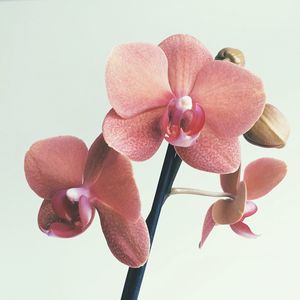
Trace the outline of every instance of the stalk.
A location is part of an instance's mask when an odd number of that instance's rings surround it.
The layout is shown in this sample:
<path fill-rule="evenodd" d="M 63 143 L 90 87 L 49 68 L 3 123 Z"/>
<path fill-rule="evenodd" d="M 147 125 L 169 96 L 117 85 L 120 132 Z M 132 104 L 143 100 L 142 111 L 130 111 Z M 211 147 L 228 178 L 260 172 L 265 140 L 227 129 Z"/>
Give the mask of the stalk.
<path fill-rule="evenodd" d="M 181 164 L 181 158 L 177 155 L 173 146 L 169 144 L 165 157 L 157 187 L 151 210 L 146 220 L 149 232 L 151 247 L 153 242 L 160 214 L 162 207 L 165 201 L 169 195 L 174 181 Z M 125 282 L 122 295 L 120 300 L 137 300 L 138 298 L 141 286 L 146 268 L 147 263 L 139 268 L 129 268 Z"/>

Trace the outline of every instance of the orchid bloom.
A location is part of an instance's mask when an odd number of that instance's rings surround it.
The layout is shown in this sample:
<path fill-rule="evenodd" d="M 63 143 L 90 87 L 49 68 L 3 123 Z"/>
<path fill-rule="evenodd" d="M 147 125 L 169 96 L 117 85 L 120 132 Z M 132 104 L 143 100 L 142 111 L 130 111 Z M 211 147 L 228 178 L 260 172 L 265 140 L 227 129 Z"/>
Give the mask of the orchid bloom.
<path fill-rule="evenodd" d="M 220 199 L 211 206 L 207 212 L 203 226 L 202 233 L 202 238 L 199 246 L 202 247 L 205 241 L 215 225 L 222 224 L 230 225 L 231 229 L 236 233 L 241 236 L 249 238 L 254 238 L 258 236 L 252 232 L 248 225 L 244 223 L 244 219 L 256 213 L 257 207 L 253 200 L 260 198 L 268 193 L 282 181 L 286 174 L 287 170 L 287 166 L 283 161 L 271 158 L 262 158 L 252 162 L 245 168 L 243 181 L 240 182 L 240 168 L 235 172 L 231 174 L 226 174 L 220 175 L 221 186 L 224 192 L 229 193 L 233 195 L 233 199 Z"/>
<path fill-rule="evenodd" d="M 50 236 L 62 237 L 66 238 L 76 236 L 86 230 L 92 221 L 96 210 L 99 214 L 103 232 L 106 238 L 109 247 L 116 258 L 125 264 L 132 267 L 138 267 L 144 264 L 148 257 L 150 245 L 147 227 L 140 213 L 140 201 L 138 191 L 133 176 L 131 164 L 128 159 L 107 146 L 101 134 L 95 141 L 89 151 L 83 141 L 75 137 L 69 136 L 56 137 L 39 141 L 32 145 L 25 157 L 25 175 L 30 186 L 35 193 L 44 199 L 38 215 L 38 223 L 41 230 Z"/>
<path fill-rule="evenodd" d="M 143 43 L 134 43 L 122 45 L 115 48 L 109 58 L 106 70 L 106 83 L 109 100 L 113 108 L 107 115 L 103 124 L 103 134 L 106 141 L 112 148 L 134 160 L 141 161 L 150 158 L 157 150 L 164 139 L 175 147 L 178 154 L 184 161 L 193 167 L 206 171 L 220 173 L 230 173 L 235 171 L 240 163 L 240 152 L 238 136 L 248 131 L 261 115 L 265 104 L 265 97 L 261 80 L 242 67 L 226 61 L 215 60 L 204 46 L 192 36 L 179 34 L 166 38 L 159 46 Z"/>

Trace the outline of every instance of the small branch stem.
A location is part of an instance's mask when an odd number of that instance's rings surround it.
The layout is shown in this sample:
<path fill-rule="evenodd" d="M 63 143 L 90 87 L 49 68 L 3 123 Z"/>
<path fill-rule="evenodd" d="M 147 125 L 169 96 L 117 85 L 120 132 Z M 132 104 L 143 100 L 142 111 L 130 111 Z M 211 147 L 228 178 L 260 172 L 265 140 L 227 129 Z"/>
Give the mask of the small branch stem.
<path fill-rule="evenodd" d="M 172 188 L 169 196 L 179 194 L 186 194 L 197 195 L 215 197 L 227 197 L 233 199 L 234 199 L 234 196 L 232 194 L 223 192 L 215 192 L 202 190 L 198 189 L 186 188 Z"/>

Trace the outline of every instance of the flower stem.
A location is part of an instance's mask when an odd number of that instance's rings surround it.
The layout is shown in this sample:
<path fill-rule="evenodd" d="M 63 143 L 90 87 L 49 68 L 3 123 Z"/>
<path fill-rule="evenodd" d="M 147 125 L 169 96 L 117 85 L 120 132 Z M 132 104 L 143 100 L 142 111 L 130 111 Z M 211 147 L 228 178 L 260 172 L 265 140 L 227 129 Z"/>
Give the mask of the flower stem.
<path fill-rule="evenodd" d="M 151 210 L 148 216 L 146 222 L 148 227 L 150 238 L 151 246 L 153 241 L 162 206 L 169 195 L 174 181 L 180 166 L 181 160 L 178 155 L 177 155 L 173 146 L 169 144 L 164 161 L 159 180 L 156 191 Z M 146 267 L 146 264 L 139 268 L 129 268 L 124 286 L 122 295 L 121 300 L 134 300 L 138 299 L 138 297 L 142 282 Z"/>
<path fill-rule="evenodd" d="M 224 192 L 215 192 L 197 189 L 187 188 L 172 188 L 169 196 L 179 194 L 184 194 L 197 195 L 215 197 L 226 197 L 232 199 L 234 199 L 234 197 L 232 194 Z"/>

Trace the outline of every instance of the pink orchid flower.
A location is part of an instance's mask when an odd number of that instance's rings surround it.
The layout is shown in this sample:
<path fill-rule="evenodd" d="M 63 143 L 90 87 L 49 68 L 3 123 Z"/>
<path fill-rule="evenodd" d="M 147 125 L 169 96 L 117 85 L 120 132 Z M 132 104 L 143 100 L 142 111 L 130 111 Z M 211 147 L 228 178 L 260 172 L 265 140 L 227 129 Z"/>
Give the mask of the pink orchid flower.
<path fill-rule="evenodd" d="M 248 217 L 256 213 L 257 207 L 253 200 L 260 198 L 268 193 L 282 181 L 286 174 L 287 170 L 287 166 L 283 161 L 271 158 L 262 158 L 252 162 L 245 168 L 243 181 L 240 182 L 240 168 L 234 173 L 220 175 L 221 186 L 224 192 L 229 193 L 233 195 L 233 199 L 220 199 L 211 206 L 207 212 L 203 226 L 202 233 L 202 238 L 199 246 L 202 247 L 205 241 L 216 224 L 229 224 L 231 228 L 235 233 L 244 237 L 251 238 L 257 237 L 243 220 Z"/>
<path fill-rule="evenodd" d="M 148 257 L 150 245 L 147 227 L 140 213 L 140 201 L 138 191 L 133 176 L 131 164 L 128 159 L 107 146 L 101 134 L 95 141 L 89 151 L 83 141 L 75 137 L 69 136 L 56 137 L 36 142 L 25 155 L 25 175 L 30 186 L 35 193 L 44 199 L 38 215 L 38 223 L 41 230 L 50 236 L 62 237 L 66 238 L 76 236 L 86 230 L 92 222 L 96 209 L 100 217 L 102 229 L 110 249 L 116 258 L 125 264 L 132 267 L 138 267 L 144 264 Z"/>
<path fill-rule="evenodd" d="M 192 36 L 178 34 L 165 39 L 159 46 L 143 43 L 134 43 L 117 46 L 113 51 L 108 61 L 106 71 L 106 83 L 109 100 L 113 108 L 107 115 L 103 124 L 103 130 L 104 138 L 111 147 L 133 160 L 141 161 L 149 158 L 157 151 L 164 138 L 175 147 L 177 152 L 184 161 L 193 167 L 210 172 L 223 173 L 230 173 L 235 171 L 240 163 L 240 152 L 238 136 L 249 130 L 262 113 L 265 103 L 265 97 L 261 81 L 255 76 L 243 68 L 226 61 L 216 61 L 202 44 Z"/>

